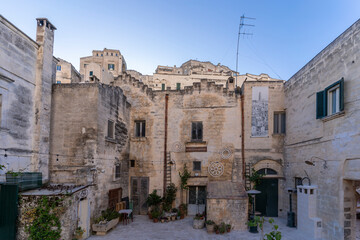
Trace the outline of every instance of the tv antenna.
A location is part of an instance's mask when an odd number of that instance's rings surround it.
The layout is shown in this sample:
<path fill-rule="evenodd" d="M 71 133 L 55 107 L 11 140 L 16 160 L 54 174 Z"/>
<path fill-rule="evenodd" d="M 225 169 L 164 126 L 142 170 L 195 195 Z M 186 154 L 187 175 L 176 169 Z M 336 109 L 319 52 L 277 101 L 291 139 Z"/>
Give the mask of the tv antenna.
<path fill-rule="evenodd" d="M 256 20 L 255 18 L 245 17 L 244 13 L 240 18 L 240 21 L 238 35 L 237 47 L 236 64 L 236 80 L 235 85 L 237 88 L 237 79 L 239 74 L 238 73 L 238 62 L 239 50 L 239 46 L 240 36 L 243 35 L 243 36 L 248 35 L 254 35 L 251 33 L 246 33 L 243 29 L 244 26 L 249 27 L 253 27 L 256 25 L 250 24 L 245 23 L 245 20 Z"/>

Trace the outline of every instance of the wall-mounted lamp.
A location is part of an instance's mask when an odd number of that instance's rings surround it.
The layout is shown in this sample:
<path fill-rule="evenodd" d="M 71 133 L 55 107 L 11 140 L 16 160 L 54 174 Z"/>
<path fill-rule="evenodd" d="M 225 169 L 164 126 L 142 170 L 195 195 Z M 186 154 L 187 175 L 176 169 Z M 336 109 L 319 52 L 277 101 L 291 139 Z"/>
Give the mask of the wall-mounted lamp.
<path fill-rule="evenodd" d="M 315 166 L 315 162 L 317 161 L 313 160 L 315 158 L 319 159 L 323 161 L 323 168 L 326 169 L 328 168 L 327 164 L 327 160 L 314 156 L 309 160 L 307 160 L 304 162 L 308 165 Z"/>

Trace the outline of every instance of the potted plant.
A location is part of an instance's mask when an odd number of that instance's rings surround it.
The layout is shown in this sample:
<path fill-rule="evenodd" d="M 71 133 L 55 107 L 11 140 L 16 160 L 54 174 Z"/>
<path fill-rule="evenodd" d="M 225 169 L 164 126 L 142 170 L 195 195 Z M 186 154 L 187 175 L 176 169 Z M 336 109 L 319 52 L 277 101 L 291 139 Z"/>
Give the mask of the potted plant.
<path fill-rule="evenodd" d="M 211 220 L 208 220 L 204 223 L 206 223 L 207 232 L 209 233 L 213 233 L 214 232 L 215 222 Z"/>
<path fill-rule="evenodd" d="M 249 220 L 247 224 L 249 227 L 249 232 L 254 233 L 258 233 L 258 226 L 260 226 L 261 230 L 264 222 L 264 217 L 255 216 L 253 219 Z"/>
<path fill-rule="evenodd" d="M 77 227 L 75 230 L 74 234 L 74 238 L 77 239 L 81 239 L 83 234 L 83 233 L 86 231 L 81 228 L 82 227 Z"/>
<path fill-rule="evenodd" d="M 180 204 L 179 208 L 181 219 L 183 219 L 186 214 L 187 216 L 187 204 Z"/>
<path fill-rule="evenodd" d="M 172 221 L 176 220 L 178 213 L 178 209 L 177 208 L 173 208 L 171 211 L 172 213 L 171 217 Z"/>
<path fill-rule="evenodd" d="M 214 232 L 215 230 L 216 234 L 219 234 L 220 233 L 219 228 L 219 226 L 218 225 L 214 225 Z"/>
<path fill-rule="evenodd" d="M 221 235 L 222 234 L 225 233 L 226 229 L 226 226 L 224 222 L 222 222 L 219 227 L 219 231 Z"/>
<path fill-rule="evenodd" d="M 153 209 L 151 212 L 152 218 L 154 223 L 157 223 L 159 219 L 160 214 L 161 214 L 159 210 L 157 209 Z"/>
<path fill-rule="evenodd" d="M 176 219 L 177 217 L 177 220 L 180 220 L 181 216 L 180 211 L 178 211 L 177 215 Z"/>
<path fill-rule="evenodd" d="M 162 200 L 161 196 L 157 195 L 157 190 L 153 190 L 153 192 L 147 197 L 146 202 L 149 208 L 150 208 L 150 212 L 155 208 L 159 208 L 159 206 L 162 201 Z"/>
<path fill-rule="evenodd" d="M 205 216 L 202 214 L 196 214 L 194 218 L 193 224 L 193 228 L 196 229 L 202 229 L 204 226 L 205 220 Z"/>
<path fill-rule="evenodd" d="M 231 224 L 226 224 L 226 228 L 227 232 L 230 232 L 231 230 Z"/>
<path fill-rule="evenodd" d="M 96 219 L 95 219 L 94 223 L 95 222 L 92 226 L 92 230 L 96 232 L 96 235 L 106 235 L 106 233 L 118 224 L 119 220 L 119 216 L 120 214 L 112 209 L 107 209 L 106 211 L 102 211 L 102 212 L 101 216 Z"/>

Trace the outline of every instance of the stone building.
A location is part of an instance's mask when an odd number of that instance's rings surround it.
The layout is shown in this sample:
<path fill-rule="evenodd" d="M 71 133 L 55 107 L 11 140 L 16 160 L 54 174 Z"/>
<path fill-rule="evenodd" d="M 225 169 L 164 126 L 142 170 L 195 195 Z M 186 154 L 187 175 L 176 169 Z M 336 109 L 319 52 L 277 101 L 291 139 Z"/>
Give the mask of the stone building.
<path fill-rule="evenodd" d="M 124 58 L 121 54 L 119 50 L 115 50 L 103 48 L 105 49 L 101 51 L 99 50 L 93 50 L 92 56 L 84 57 L 80 58 L 80 73 L 82 77 L 83 81 L 92 81 L 94 76 L 101 82 L 104 83 L 109 84 L 113 78 L 118 76 L 126 71 L 127 67 L 126 62 Z"/>
<path fill-rule="evenodd" d="M 129 148 L 128 133 L 130 117 L 130 106 L 120 88 L 98 83 L 82 83 L 78 84 L 59 84 L 53 85 L 53 105 L 51 131 L 51 153 L 50 164 L 51 182 L 55 184 L 92 185 L 89 194 L 93 200 L 90 204 L 91 217 L 99 215 L 100 211 L 108 208 L 112 203 L 111 201 L 120 202 L 122 198 L 128 196 L 128 162 Z M 109 198 L 109 191 L 118 196 L 115 200 Z"/>
<path fill-rule="evenodd" d="M 360 116 L 360 104 L 359 100 L 360 86 L 360 70 L 359 66 L 360 54 L 360 19 L 324 49 L 285 83 L 286 133 L 284 148 L 285 163 L 284 167 L 285 181 L 284 189 L 289 188 L 294 188 L 301 178 L 308 177 L 310 181 L 304 180 L 304 186 L 311 182 L 311 187 L 298 188 L 297 199 L 298 228 L 307 238 L 326 239 L 355 239 L 357 201 L 360 195 L 355 191 L 359 188 L 360 178 L 360 130 L 359 126 Z M 287 200 L 288 196 L 284 191 L 284 201 L 288 210 Z"/>
<path fill-rule="evenodd" d="M 41 172 L 43 177 L 43 182 L 48 182 L 48 169 L 50 138 L 51 91 L 51 87 L 55 80 L 55 67 L 57 63 L 57 59 L 53 57 L 54 30 L 56 29 L 47 18 L 38 18 L 37 22 L 36 41 L 31 39 L 15 26 L 2 16 L 0 16 L 0 131 L 0 164 L 5 165 L 6 170 L 0 171 L 0 173 L 5 173 L 5 171 L 20 171 Z"/>
<path fill-rule="evenodd" d="M 72 64 L 60 58 L 58 58 L 58 62 L 56 66 L 56 82 L 57 84 L 72 83 L 77 83 L 81 82 L 81 78 L 80 74 L 75 68 Z"/>

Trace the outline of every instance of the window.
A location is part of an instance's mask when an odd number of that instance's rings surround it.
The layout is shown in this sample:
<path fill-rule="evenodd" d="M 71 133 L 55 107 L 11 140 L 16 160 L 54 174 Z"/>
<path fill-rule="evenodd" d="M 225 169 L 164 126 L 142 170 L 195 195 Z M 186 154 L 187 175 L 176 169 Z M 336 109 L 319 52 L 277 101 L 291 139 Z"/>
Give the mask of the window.
<path fill-rule="evenodd" d="M 295 177 L 295 186 L 296 190 L 298 188 L 296 187 L 300 185 L 301 187 L 302 183 L 302 178 L 298 177 Z"/>
<path fill-rule="evenodd" d="M 161 84 L 163 92 L 165 89 L 165 84 Z"/>
<path fill-rule="evenodd" d="M 103 56 L 103 54 L 100 55 Z"/>
<path fill-rule="evenodd" d="M 322 91 L 316 93 L 316 118 L 319 119 L 323 118 L 327 116 L 330 116 L 336 113 L 340 112 L 344 110 L 344 80 L 342 77 L 342 79 L 329 86 Z"/>
<path fill-rule="evenodd" d="M 146 129 L 146 125 L 145 121 L 135 121 L 135 137 L 143 137 L 147 136 L 145 135 Z"/>
<path fill-rule="evenodd" d="M 119 164 L 118 163 L 115 167 L 115 179 L 121 178 L 120 177 L 121 173 L 120 175 L 121 171 L 121 165 Z"/>
<path fill-rule="evenodd" d="M 286 117 L 285 112 L 275 112 L 274 115 L 274 126 L 273 133 L 276 134 L 285 134 L 286 130 Z"/>
<path fill-rule="evenodd" d="M 58 70 L 56 71 L 61 71 L 61 65 L 57 65 L 56 69 Z"/>
<path fill-rule="evenodd" d="M 96 55 L 97 56 L 99 56 L 98 52 Z"/>
<path fill-rule="evenodd" d="M 181 83 L 177 83 L 176 86 L 176 90 L 180 90 L 181 86 Z"/>
<path fill-rule="evenodd" d="M 277 172 L 274 170 L 270 168 L 263 168 L 257 171 L 258 174 L 269 175 L 277 175 Z"/>
<path fill-rule="evenodd" d="M 60 84 L 61 84 L 61 81 L 58 81 L 55 83 Z"/>
<path fill-rule="evenodd" d="M 90 71 L 89 74 L 91 76 L 93 76 L 93 71 Z"/>
<path fill-rule="evenodd" d="M 117 52 L 116 55 L 117 56 L 118 56 Z"/>
<path fill-rule="evenodd" d="M 106 52 L 107 57 L 108 56 L 108 52 Z"/>
<path fill-rule="evenodd" d="M 130 160 L 130 167 L 135 167 L 135 160 Z"/>
<path fill-rule="evenodd" d="M 107 133 L 107 137 L 110 138 L 114 139 L 114 122 L 112 120 L 108 120 L 108 126 Z"/>
<path fill-rule="evenodd" d="M 113 53 L 111 53 L 111 56 L 113 56 Z"/>
<path fill-rule="evenodd" d="M 203 135 L 203 127 L 202 122 L 192 122 L 192 126 L 191 139 L 193 141 L 202 141 Z"/>
<path fill-rule="evenodd" d="M 194 161 L 193 164 L 193 171 L 201 171 L 201 161 Z"/>
<path fill-rule="evenodd" d="M 108 64 L 108 70 L 114 70 L 115 69 L 114 64 Z"/>

